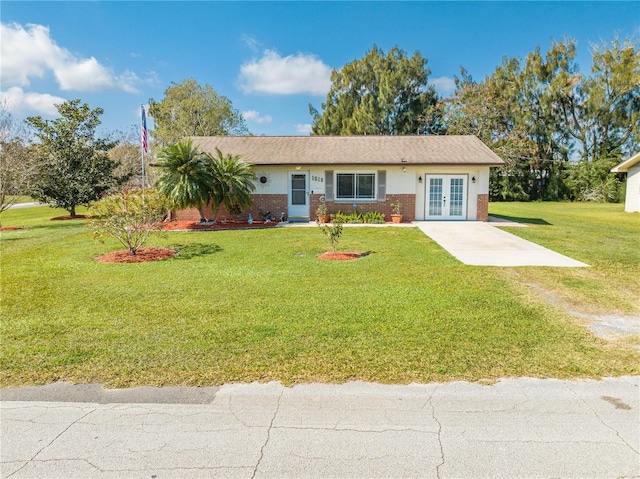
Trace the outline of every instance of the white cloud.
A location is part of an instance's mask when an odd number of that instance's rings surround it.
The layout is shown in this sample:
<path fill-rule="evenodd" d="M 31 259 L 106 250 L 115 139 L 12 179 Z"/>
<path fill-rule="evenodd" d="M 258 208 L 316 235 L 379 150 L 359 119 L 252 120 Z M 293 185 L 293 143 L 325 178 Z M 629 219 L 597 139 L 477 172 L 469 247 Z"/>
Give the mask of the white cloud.
<path fill-rule="evenodd" d="M 120 75 L 114 75 L 112 71 L 98 62 L 94 57 L 80 58 L 68 50 L 57 45 L 50 35 L 49 27 L 27 23 L 26 28 L 19 24 L 2 24 L 0 34 L 2 41 L 0 54 L 2 58 L 1 82 L 3 86 L 29 86 L 31 77 L 43 78 L 47 72 L 52 72 L 62 90 L 92 91 L 121 90 L 132 93 L 137 91 L 134 86 L 140 80 L 134 73 L 127 71 Z"/>
<path fill-rule="evenodd" d="M 451 92 L 455 90 L 455 82 L 453 78 L 442 76 L 443 77 L 434 78 L 429 81 L 429 84 L 433 85 L 438 93 L 442 94 L 446 94 Z"/>
<path fill-rule="evenodd" d="M 48 116 L 56 116 L 58 113 L 55 105 L 63 103 L 66 99 L 48 94 L 44 94 L 29 92 L 25 92 L 19 87 L 12 87 L 6 91 L 0 92 L 1 101 L 6 103 L 8 110 L 12 112 L 23 113 L 35 113 Z"/>
<path fill-rule="evenodd" d="M 242 38 L 242 42 L 249 48 L 253 51 L 257 53 L 262 45 L 262 43 L 258 41 L 255 37 L 251 36 L 252 35 L 243 34 L 241 38 Z"/>
<path fill-rule="evenodd" d="M 247 121 L 260 124 L 265 123 L 271 123 L 272 117 L 268 115 L 262 115 L 258 112 L 254 110 L 250 110 L 242 112 L 243 116 Z"/>
<path fill-rule="evenodd" d="M 311 133 L 312 129 L 312 125 L 310 124 L 297 124 L 296 127 L 296 132 L 300 133 L 309 134 Z"/>
<path fill-rule="evenodd" d="M 281 95 L 307 93 L 314 95 L 323 95 L 327 93 L 330 87 L 331 68 L 325 64 L 315 55 L 296 54 L 283 57 L 273 50 L 265 50 L 261 58 L 246 63 L 241 66 L 240 75 L 241 89 L 246 93 L 264 93 Z"/>

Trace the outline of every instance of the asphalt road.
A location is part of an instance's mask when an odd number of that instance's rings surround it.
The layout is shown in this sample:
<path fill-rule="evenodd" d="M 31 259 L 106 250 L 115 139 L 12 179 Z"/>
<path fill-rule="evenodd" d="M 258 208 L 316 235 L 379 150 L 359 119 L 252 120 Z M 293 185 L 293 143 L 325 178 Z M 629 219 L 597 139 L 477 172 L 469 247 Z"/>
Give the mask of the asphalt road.
<path fill-rule="evenodd" d="M 39 388 L 0 389 L 1 451 L 1 478 L 9 478 L 267 478 L 368 478 L 372 477 L 471 478 L 599 478 L 640 477 L 640 376 L 581 381 L 563 381 L 548 379 L 506 379 L 492 385 L 462 382 L 404 386 L 355 383 L 340 385 L 314 384 L 286 388 L 277 383 L 225 385 L 219 388 L 141 388 L 126 390 L 103 390 L 99 385 L 71 386 L 60 383 Z"/>

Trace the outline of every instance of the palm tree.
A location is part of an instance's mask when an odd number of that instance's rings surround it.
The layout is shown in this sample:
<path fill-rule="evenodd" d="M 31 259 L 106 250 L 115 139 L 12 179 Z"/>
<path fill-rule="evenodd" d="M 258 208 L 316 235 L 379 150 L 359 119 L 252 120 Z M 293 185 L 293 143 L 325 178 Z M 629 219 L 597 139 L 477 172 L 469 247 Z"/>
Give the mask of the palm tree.
<path fill-rule="evenodd" d="M 231 213 L 239 212 L 250 206 L 252 202 L 251 193 L 255 190 L 255 186 L 254 182 L 256 178 L 249 164 L 243 161 L 240 156 L 228 154 L 224 155 L 220 150 L 216 148 L 217 155 L 210 157 L 209 169 L 211 177 L 213 181 L 213 187 L 211 197 L 214 209 L 213 216 L 213 222 L 216 218 L 220 207 L 223 203 L 227 211 Z"/>
<path fill-rule="evenodd" d="M 158 156 L 159 160 L 156 166 L 164 170 L 158 180 L 156 186 L 159 192 L 168 198 L 173 208 L 182 209 L 189 207 L 196 207 L 199 211 L 201 223 L 206 221 L 203 209 L 204 205 L 208 203 L 211 197 L 213 182 L 210 168 L 207 167 L 211 162 L 211 156 L 193 147 L 191 140 L 183 140 L 162 149 Z"/>

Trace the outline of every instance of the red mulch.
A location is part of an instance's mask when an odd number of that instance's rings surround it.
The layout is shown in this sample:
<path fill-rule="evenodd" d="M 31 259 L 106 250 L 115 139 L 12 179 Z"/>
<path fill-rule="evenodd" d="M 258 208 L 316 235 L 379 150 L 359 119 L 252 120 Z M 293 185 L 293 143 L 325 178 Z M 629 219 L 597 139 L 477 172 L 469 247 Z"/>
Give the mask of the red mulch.
<path fill-rule="evenodd" d="M 136 263 L 168 259 L 172 257 L 176 254 L 176 251 L 165 248 L 142 248 L 137 250 L 136 255 L 130 255 L 129 250 L 122 250 L 105 254 L 97 258 L 96 261 L 106 263 Z"/>
<path fill-rule="evenodd" d="M 214 230 L 245 229 L 260 228 L 273 227 L 279 224 L 276 222 L 267 223 L 255 221 L 251 224 L 245 221 L 244 222 L 240 221 L 235 222 L 227 221 L 226 223 L 218 222 L 211 224 L 197 224 L 200 222 L 192 221 L 183 221 L 177 220 L 164 223 L 163 231 L 191 231 Z"/>
<path fill-rule="evenodd" d="M 19 226 L 15 226 L 17 227 L 0 227 L 0 231 L 12 231 L 24 229 L 26 227 Z"/>
<path fill-rule="evenodd" d="M 337 251 L 339 252 L 328 252 L 318 255 L 317 258 L 323 260 L 351 260 L 358 259 L 369 254 L 369 252 L 343 252 Z"/>
<path fill-rule="evenodd" d="M 51 218 L 51 220 L 66 220 L 81 219 L 85 219 L 88 217 L 85 215 L 66 215 L 64 216 L 60 216 Z"/>

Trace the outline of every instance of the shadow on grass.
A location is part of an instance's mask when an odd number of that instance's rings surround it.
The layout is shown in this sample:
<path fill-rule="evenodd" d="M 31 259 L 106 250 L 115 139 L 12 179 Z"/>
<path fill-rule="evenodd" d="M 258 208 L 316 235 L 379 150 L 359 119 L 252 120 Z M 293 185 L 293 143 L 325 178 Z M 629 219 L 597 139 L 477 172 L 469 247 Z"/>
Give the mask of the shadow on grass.
<path fill-rule="evenodd" d="M 552 225 L 548 222 L 540 218 L 529 218 L 510 216 L 491 213 L 490 212 L 490 216 L 506 220 L 524 224 L 545 225 Z"/>
<path fill-rule="evenodd" d="M 214 244 L 197 243 L 193 244 L 176 244 L 169 246 L 173 249 L 177 251 L 177 253 L 173 259 L 176 260 L 187 260 L 196 257 L 204 256 L 217 253 L 222 251 L 222 248 L 218 245 Z"/>

